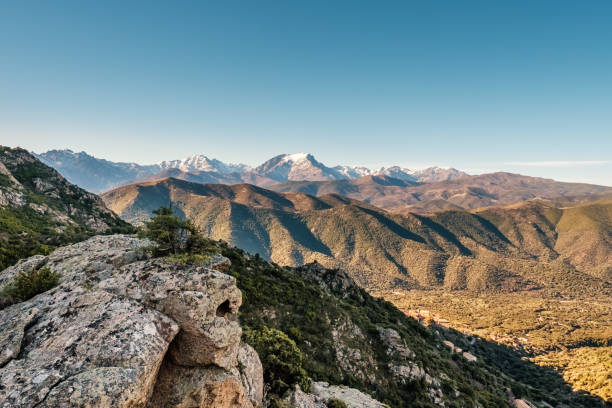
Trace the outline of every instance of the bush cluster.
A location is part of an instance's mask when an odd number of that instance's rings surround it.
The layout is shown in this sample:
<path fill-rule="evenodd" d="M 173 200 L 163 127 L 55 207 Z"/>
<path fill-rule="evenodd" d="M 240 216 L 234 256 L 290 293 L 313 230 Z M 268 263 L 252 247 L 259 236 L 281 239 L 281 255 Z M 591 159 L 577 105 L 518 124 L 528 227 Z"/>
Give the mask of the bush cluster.
<path fill-rule="evenodd" d="M 204 259 L 195 257 L 191 258 L 185 255 L 191 255 L 200 254 L 208 249 L 210 241 L 203 238 L 196 226 L 189 220 L 184 220 L 175 215 L 172 209 L 168 207 L 161 207 L 153 212 L 154 216 L 145 223 L 138 233 L 139 237 L 149 239 L 155 242 L 154 255 L 159 256 L 173 256 L 172 260 L 181 263 L 186 263 L 192 261 L 200 262 Z"/>
<path fill-rule="evenodd" d="M 0 291 L 1 303 L 8 305 L 25 301 L 56 286 L 59 281 L 60 275 L 46 267 L 39 269 L 33 269 L 27 272 L 20 272 L 12 282 L 6 286 Z"/>
<path fill-rule="evenodd" d="M 303 367 L 303 357 L 301 352 L 294 341 L 287 336 L 284 332 L 273 328 L 264 327 L 261 329 L 249 330 L 245 330 L 245 338 L 246 342 L 255 348 L 261 360 L 264 371 L 264 380 L 270 387 L 270 392 L 278 395 L 282 395 L 294 384 L 298 384 L 302 390 L 308 393 L 311 389 L 310 381 L 306 372 Z"/>

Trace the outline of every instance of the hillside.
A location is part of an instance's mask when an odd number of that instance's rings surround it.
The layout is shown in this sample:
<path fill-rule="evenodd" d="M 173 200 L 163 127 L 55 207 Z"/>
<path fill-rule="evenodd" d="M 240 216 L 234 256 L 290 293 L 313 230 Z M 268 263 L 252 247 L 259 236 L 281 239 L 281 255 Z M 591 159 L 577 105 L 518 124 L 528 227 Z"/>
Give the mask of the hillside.
<path fill-rule="evenodd" d="M 0 404 L 17 407 L 92 406 L 198 406 L 248 408 L 262 404 L 285 407 L 295 396 L 318 398 L 321 407 L 332 406 L 328 399 L 356 398 L 383 407 L 374 398 L 390 407 L 479 406 L 509 407 L 533 402 L 539 406 L 598 407 L 601 400 L 572 392 L 557 373 L 522 360 L 514 351 L 440 327 L 427 327 L 404 315 L 389 303 L 369 295 L 342 272 L 313 264 L 298 268 L 283 268 L 220 242 L 202 241 L 196 252 L 183 255 L 207 257 L 204 264 L 178 256 L 158 257 L 149 242 L 130 236 L 96 236 L 87 241 L 58 249 L 46 257 L 32 257 L 0 273 L 0 287 L 4 288 L 22 274 L 45 269 L 58 275 L 58 285 L 0 310 L 0 328 L 10 335 L 2 339 L 8 346 L 0 361 Z"/>
<path fill-rule="evenodd" d="M 289 181 L 268 187 L 277 192 L 300 192 L 315 195 L 335 193 L 366 202 L 389 211 L 401 213 L 415 212 L 420 213 L 429 213 L 449 209 L 474 209 L 482 207 L 497 206 L 536 199 L 559 202 L 563 201 L 567 203 L 593 201 L 612 193 L 612 188 L 603 186 L 575 183 L 565 183 L 552 180 L 507 173 L 493 173 L 474 176 L 465 176 L 421 184 L 385 176 L 369 176 L 353 180 L 323 181 Z"/>
<path fill-rule="evenodd" d="M 590 260 L 595 253 L 598 260 L 610 259 L 609 230 L 605 215 L 610 203 L 605 202 L 594 204 L 598 210 L 552 209 L 541 203 L 532 204 L 538 211 L 528 211 L 530 217 L 542 212 L 560 212 L 558 218 L 541 220 L 542 225 L 533 228 L 551 232 L 517 239 L 507 223 L 522 224 L 528 216 L 512 208 L 501 208 L 485 212 L 447 211 L 430 216 L 392 214 L 367 204 L 338 195 L 324 195 L 317 197 L 299 193 L 278 193 L 246 184 L 230 186 L 199 184 L 172 179 L 164 179 L 120 188 L 102 195 L 107 205 L 126 220 L 136 222 L 146 220 L 157 207 L 170 205 L 184 217 L 194 220 L 206 236 L 227 241 L 282 265 L 296 265 L 316 261 L 326 266 L 345 268 L 363 286 L 372 289 L 399 287 L 407 289 L 444 287 L 451 289 L 502 291 L 539 288 L 564 292 L 577 290 L 581 292 L 609 290 L 606 278 L 610 272 L 609 264 Z M 572 238 L 588 242 L 581 251 L 565 243 Z M 566 223 L 567 217 L 574 217 L 583 221 Z"/>
<path fill-rule="evenodd" d="M 68 182 L 55 170 L 43 164 L 26 151 L 18 148 L 0 147 L 0 268 L 4 268 L 23 257 L 40 253 L 47 253 L 56 246 L 79 241 L 97 233 L 132 230 L 130 226 L 108 210 L 100 198 Z"/>
<path fill-rule="evenodd" d="M 467 336 L 441 326 L 423 326 L 399 311 L 390 303 L 374 298 L 358 286 L 343 271 L 326 269 L 316 263 L 297 268 L 283 268 L 222 244 L 216 245 L 233 262 L 228 273 L 236 278 L 245 300 L 239 318 L 246 329 L 270 327 L 283 331 L 294 341 L 303 354 L 305 370 L 313 380 L 351 386 L 369 394 L 392 407 L 467 406 L 500 407 L 525 403 L 517 398 L 534 402 L 539 406 L 565 404 L 578 407 L 601 406 L 601 400 L 579 393 L 573 393 L 557 372 L 521 359 L 523 354 L 475 336 Z"/>
<path fill-rule="evenodd" d="M 612 200 L 605 200 L 587 204 L 571 207 L 557 208 L 537 202 L 528 203 L 502 208 L 481 209 L 477 214 L 492 222 L 513 245 L 520 247 L 536 258 L 546 260 L 555 260 L 562 254 L 562 258 L 578 269 L 588 271 L 591 275 L 608 280 L 612 279 Z"/>
<path fill-rule="evenodd" d="M 562 296 L 552 296 L 540 291 L 527 291 L 508 293 L 476 293 L 463 291 L 423 290 L 404 291 L 396 290 L 376 292 L 375 296 L 383 296 L 404 312 L 422 320 L 428 321 L 499 344 L 512 350 L 526 360 L 541 366 L 556 369 L 576 391 L 580 390 L 600 397 L 612 405 L 612 384 L 610 377 L 612 362 L 612 303 L 609 296 L 566 294 Z"/>

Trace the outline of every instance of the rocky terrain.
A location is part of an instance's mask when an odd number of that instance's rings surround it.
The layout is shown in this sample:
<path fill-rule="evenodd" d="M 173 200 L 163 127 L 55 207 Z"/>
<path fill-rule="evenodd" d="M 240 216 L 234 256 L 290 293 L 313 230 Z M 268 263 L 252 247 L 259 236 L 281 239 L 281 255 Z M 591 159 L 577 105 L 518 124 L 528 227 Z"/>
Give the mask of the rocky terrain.
<path fill-rule="evenodd" d="M 0 363 L 0 407 L 87 407 L 251 407 L 260 405 L 263 397 L 262 367 L 257 355 L 251 347 L 241 342 L 241 329 L 236 316 L 242 300 L 234 278 L 206 267 L 179 267 L 158 259 L 145 259 L 142 247 L 151 243 L 126 236 L 93 237 L 82 243 L 58 249 L 48 256 L 37 256 L 24 260 L 0 273 L 0 287 L 9 284 L 18 274 L 45 267 L 61 275 L 58 286 L 31 299 L 0 310 L 0 341 L 2 352 Z"/>
<path fill-rule="evenodd" d="M 105 207 L 104 203 L 99 197 L 80 188 L 68 182 L 56 171 L 44 165 L 26 151 L 18 148 L 13 149 L 0 146 L 0 207 L 20 208 L 28 206 L 40 213 L 48 214 L 56 220 L 58 224 L 73 224 L 80 223 L 97 232 L 102 232 L 119 223 L 115 215 Z"/>
<path fill-rule="evenodd" d="M 0 146 L 0 268 L 4 268 L 22 257 L 38 253 L 45 253 L 56 246 L 81 240 L 96 233 L 114 232 L 131 230 L 131 226 L 117 217 L 113 212 L 109 211 L 99 197 L 68 182 L 55 170 L 43 164 L 25 150 L 17 148 L 13 149 Z"/>
<path fill-rule="evenodd" d="M 331 400 L 343 401 L 348 407 L 417 406 L 510 406 L 522 400 L 508 397 L 506 389 L 520 390 L 523 399 L 554 402 L 560 399 L 531 384 L 525 389 L 518 378 L 503 377 L 497 367 L 480 363 L 480 343 L 429 331 L 388 304 L 371 298 L 344 273 L 312 265 L 292 270 L 281 269 L 235 249 L 214 243 L 223 255 L 213 254 L 205 266 L 172 262 L 171 258 L 151 258 L 147 249 L 152 243 L 128 235 L 100 236 L 56 250 L 50 255 L 27 258 L 0 273 L 0 287 L 8 286 L 21 274 L 46 268 L 61 276 L 56 287 L 0 310 L 2 357 L 0 364 L 0 407 L 251 407 L 266 404 L 295 404 L 299 407 L 327 407 Z M 306 391 L 285 376 L 294 360 L 281 344 L 292 345 L 312 383 L 305 383 Z M 286 379 L 289 390 L 275 400 L 273 377 Z M 279 333 L 271 349 L 262 348 L 260 333 Z M 562 400 L 571 406 L 582 406 L 561 386 Z M 240 335 L 245 329 L 247 341 L 253 341 L 258 353 Z M 465 352 L 455 358 L 459 341 Z"/>
<path fill-rule="evenodd" d="M 597 401 L 574 396 L 559 377 L 538 369 L 508 351 L 500 361 L 488 359 L 488 343 L 444 330 L 430 330 L 404 315 L 388 303 L 371 297 L 345 273 L 313 264 L 295 269 L 282 268 L 220 242 L 210 242 L 206 265 L 179 262 L 172 258 L 151 258 L 151 242 L 126 235 L 96 236 L 84 242 L 57 249 L 50 255 L 29 257 L 0 273 L 0 288 L 7 288 L 21 276 L 44 268 L 60 275 L 57 286 L 0 310 L 2 359 L 0 363 L 0 406 L 5 407 L 250 407 L 264 404 L 273 406 L 324 407 L 338 400 L 350 407 L 455 406 L 511 406 L 536 400 L 535 405 L 597 406 Z M 523 367 L 517 372 L 503 372 L 502 360 Z M 301 372 L 311 378 L 300 387 L 292 373 Z M 552 384 L 557 394 L 549 394 L 545 384 Z"/>

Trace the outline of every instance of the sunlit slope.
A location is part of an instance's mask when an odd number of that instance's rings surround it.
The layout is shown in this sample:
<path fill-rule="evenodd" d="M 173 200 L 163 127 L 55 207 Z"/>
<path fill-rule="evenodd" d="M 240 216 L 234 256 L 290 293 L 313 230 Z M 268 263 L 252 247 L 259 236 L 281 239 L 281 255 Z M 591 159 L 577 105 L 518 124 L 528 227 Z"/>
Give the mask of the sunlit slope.
<path fill-rule="evenodd" d="M 390 213 L 368 204 L 333 194 L 316 197 L 302 193 L 280 193 L 247 184 L 230 185 L 201 184 L 168 178 L 119 188 L 103 195 L 108 206 L 127 220 L 135 222 L 141 221 L 161 205 L 171 205 L 177 213 L 194 220 L 207 236 L 224 240 L 282 265 L 296 265 L 316 261 L 328 266 L 345 268 L 363 285 L 369 288 L 416 288 L 443 287 L 454 289 L 505 291 L 540 288 L 555 290 L 602 290 L 606 283 L 600 279 L 609 273 L 610 243 L 610 202 L 604 202 L 577 207 L 556 209 L 545 204 L 532 202 L 506 207 L 498 207 L 475 211 L 451 210 L 428 215 Z M 570 243 L 575 239 L 582 240 L 580 247 Z"/>

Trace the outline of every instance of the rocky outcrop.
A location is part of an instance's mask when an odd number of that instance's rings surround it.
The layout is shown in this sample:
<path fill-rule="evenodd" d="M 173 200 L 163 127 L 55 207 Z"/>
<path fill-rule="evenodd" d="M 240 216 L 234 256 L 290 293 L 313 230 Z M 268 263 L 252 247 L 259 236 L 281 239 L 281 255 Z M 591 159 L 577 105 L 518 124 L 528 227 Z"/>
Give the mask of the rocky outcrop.
<path fill-rule="evenodd" d="M 330 385 L 325 382 L 315 382 L 313 385 L 313 393 L 323 400 L 327 401 L 331 399 L 337 399 L 344 402 L 349 408 L 386 408 L 383 404 L 360 391 L 349 387 Z"/>
<path fill-rule="evenodd" d="M 94 237 L 82 243 L 60 248 L 48 256 L 31 257 L 0 273 L 0 287 L 11 281 L 20 272 L 45 267 L 62 275 L 58 286 L 27 301 L 0 310 L 0 407 L 252 407 L 261 404 L 263 391 L 262 366 L 255 351 L 240 341 L 241 329 L 237 320 L 237 311 L 241 304 L 241 295 L 233 278 L 210 268 L 173 265 L 161 259 L 146 259 L 142 248 L 149 242 L 123 235 Z"/>
<path fill-rule="evenodd" d="M 330 385 L 325 382 L 314 382 L 312 386 L 312 393 L 303 392 L 297 384 L 294 389 L 285 397 L 285 402 L 296 408 L 326 408 L 329 400 L 339 400 L 343 402 L 350 408 L 383 408 L 388 407 L 368 395 L 356 389 L 344 386 L 340 386 Z"/>
<path fill-rule="evenodd" d="M 360 295 L 354 289 L 356 285 L 355 281 L 349 274 L 342 270 L 338 269 L 327 269 L 317 262 L 313 262 L 296 268 L 296 271 L 305 277 L 314 280 L 323 290 L 347 296 L 352 293 L 355 297 Z"/>

